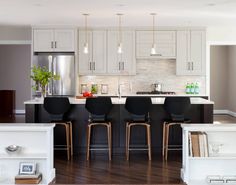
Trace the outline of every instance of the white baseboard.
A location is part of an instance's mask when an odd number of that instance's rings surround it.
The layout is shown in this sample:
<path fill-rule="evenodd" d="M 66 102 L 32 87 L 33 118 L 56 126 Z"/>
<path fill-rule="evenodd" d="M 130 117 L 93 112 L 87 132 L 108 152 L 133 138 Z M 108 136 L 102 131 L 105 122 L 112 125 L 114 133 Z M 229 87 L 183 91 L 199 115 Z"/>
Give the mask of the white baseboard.
<path fill-rule="evenodd" d="M 235 117 L 236 117 L 236 112 L 235 112 L 228 110 L 214 110 L 214 114 L 224 114 L 229 115 Z"/>
<path fill-rule="evenodd" d="M 24 109 L 22 110 L 15 110 L 15 114 L 25 114 L 25 110 Z"/>

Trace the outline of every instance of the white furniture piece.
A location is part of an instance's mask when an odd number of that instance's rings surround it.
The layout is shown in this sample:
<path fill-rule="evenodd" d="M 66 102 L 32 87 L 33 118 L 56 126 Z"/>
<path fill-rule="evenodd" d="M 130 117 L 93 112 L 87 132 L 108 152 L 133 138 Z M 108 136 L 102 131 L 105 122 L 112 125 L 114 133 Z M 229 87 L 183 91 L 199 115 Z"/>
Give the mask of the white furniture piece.
<path fill-rule="evenodd" d="M 108 39 L 107 54 L 108 58 L 107 62 L 108 70 L 108 74 L 115 75 L 134 75 L 136 74 L 136 70 L 135 49 L 135 31 L 122 31 L 122 53 L 118 53 L 117 51 L 119 39 L 119 31 L 109 30 L 107 34 L 108 34 Z"/>
<path fill-rule="evenodd" d="M 79 75 L 84 75 L 95 74 L 99 75 L 100 74 L 104 74 L 107 72 L 106 65 L 107 59 L 106 55 L 107 43 L 107 38 L 106 31 L 104 30 L 96 30 L 88 31 L 87 36 L 88 40 L 88 53 L 84 53 L 83 51 L 84 45 L 86 41 L 86 32 L 83 30 L 79 30 L 79 66 L 78 64 L 79 71 Z"/>
<path fill-rule="evenodd" d="M 154 55 L 150 54 L 153 41 L 153 33 L 150 29 L 150 31 L 143 31 L 140 30 L 136 31 L 136 58 L 139 59 L 155 59 L 159 58 L 168 59 L 175 59 L 176 57 L 176 31 L 155 31 L 155 36 L 156 52 L 158 52 Z"/>
<path fill-rule="evenodd" d="M 76 31 L 75 29 L 67 28 L 33 28 L 33 51 L 36 52 L 74 52 L 76 47 L 75 46 L 76 41 L 75 40 L 76 38 L 75 33 L 76 35 Z"/>
<path fill-rule="evenodd" d="M 48 184 L 54 180 L 55 176 L 55 169 L 53 163 L 53 132 L 54 124 L 22 124 L 18 123 L 14 124 L 10 124 L 0 124 L 0 180 L 0 184 L 15 184 L 15 177 L 18 173 L 19 167 L 20 162 L 36 162 L 38 170 L 42 175 L 42 179 L 41 184 Z M 21 147 L 21 150 L 18 152 L 10 154 L 6 152 L 5 148 L 10 145 L 16 145 Z"/>
<path fill-rule="evenodd" d="M 235 143 L 236 137 L 236 124 L 182 124 L 183 132 L 183 154 L 182 152 L 183 157 L 181 173 L 182 180 L 189 185 L 206 185 L 207 183 L 206 179 L 208 175 L 232 176 L 236 176 L 236 147 Z M 208 139 L 209 153 L 209 157 L 191 157 L 189 153 L 189 140 L 190 132 L 206 132 Z M 219 149 L 219 154 L 214 154 L 212 149 L 213 145 L 222 145 Z"/>
<path fill-rule="evenodd" d="M 204 30 L 187 30 L 183 31 L 177 31 L 177 48 L 176 69 L 176 74 L 179 75 L 205 75 L 206 61 L 206 34 Z"/>

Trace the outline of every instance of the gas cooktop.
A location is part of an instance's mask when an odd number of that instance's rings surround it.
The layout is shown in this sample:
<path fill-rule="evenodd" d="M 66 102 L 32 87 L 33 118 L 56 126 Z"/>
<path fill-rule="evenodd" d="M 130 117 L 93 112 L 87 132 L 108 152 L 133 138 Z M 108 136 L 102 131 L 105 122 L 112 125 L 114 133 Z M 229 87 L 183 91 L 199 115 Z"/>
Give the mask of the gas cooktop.
<path fill-rule="evenodd" d="M 138 94 L 143 94 L 141 95 L 148 94 L 156 94 L 159 95 L 157 94 L 162 95 L 175 95 L 176 93 L 175 92 L 165 91 L 139 91 L 135 93 Z"/>

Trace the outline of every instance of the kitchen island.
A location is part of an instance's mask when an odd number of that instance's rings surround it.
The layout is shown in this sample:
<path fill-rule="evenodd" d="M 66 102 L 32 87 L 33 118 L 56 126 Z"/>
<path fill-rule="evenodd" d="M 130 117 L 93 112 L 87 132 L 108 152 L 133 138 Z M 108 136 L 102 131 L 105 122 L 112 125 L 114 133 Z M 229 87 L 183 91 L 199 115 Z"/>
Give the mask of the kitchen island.
<path fill-rule="evenodd" d="M 85 99 L 69 98 L 72 105 L 70 110 L 67 115 L 73 122 L 73 131 L 74 149 L 76 153 L 84 153 L 86 150 L 86 133 L 87 127 L 88 113 L 85 107 Z M 112 120 L 112 138 L 113 154 L 120 153 L 124 153 L 125 149 L 125 119 L 129 118 L 129 113 L 126 111 L 124 106 L 126 98 L 122 97 L 122 98 L 113 97 L 112 99 L 113 107 L 108 117 Z M 161 152 L 162 142 L 162 128 L 164 119 L 168 118 L 168 116 L 164 109 L 164 97 L 151 97 L 153 105 L 150 111 L 151 126 L 152 152 Z M 213 123 L 213 108 L 214 102 L 202 98 L 196 97 L 191 97 L 191 108 L 187 115 L 187 117 L 191 119 L 192 123 Z M 42 123 L 49 122 L 50 118 L 48 114 L 43 107 L 43 101 L 44 100 L 40 99 L 25 101 L 26 117 L 26 123 Z M 105 128 L 94 128 L 97 129 L 92 135 L 92 141 L 102 147 L 106 146 L 107 136 Z M 143 147 L 146 135 L 145 129 L 135 128 L 132 131 L 131 144 L 137 144 Z M 177 144 L 181 144 L 182 136 L 181 129 L 178 125 L 170 131 L 170 142 Z M 55 142 L 59 143 L 64 141 L 63 132 L 62 133 L 59 128 L 55 130 Z M 99 152 L 107 152 L 105 151 L 96 151 Z"/>

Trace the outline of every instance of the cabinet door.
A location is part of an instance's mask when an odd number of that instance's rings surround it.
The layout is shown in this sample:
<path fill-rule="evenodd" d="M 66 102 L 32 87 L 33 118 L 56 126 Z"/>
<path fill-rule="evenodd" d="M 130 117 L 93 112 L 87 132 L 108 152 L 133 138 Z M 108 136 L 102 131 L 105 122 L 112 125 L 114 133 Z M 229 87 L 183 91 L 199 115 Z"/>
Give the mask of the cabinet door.
<path fill-rule="evenodd" d="M 155 33 L 155 37 L 156 49 L 157 53 L 156 55 L 152 55 L 150 54 L 153 41 L 153 35 L 152 31 L 137 31 L 136 34 L 136 58 L 145 58 L 149 59 L 156 58 L 176 58 L 176 51 L 175 53 L 176 47 L 176 32 L 174 31 L 156 31 Z"/>
<path fill-rule="evenodd" d="M 190 74 L 190 32 L 188 31 L 177 31 L 177 50 L 176 67 L 176 73 L 177 75 L 181 75 Z"/>
<path fill-rule="evenodd" d="M 108 68 L 108 73 L 110 74 L 131 75 L 135 75 L 136 73 L 135 49 L 135 32 L 133 31 L 122 31 L 122 48 L 123 52 L 121 54 L 117 53 L 119 38 L 119 32 L 117 31 L 108 31 L 108 60 L 107 64 Z"/>
<path fill-rule="evenodd" d="M 85 31 L 81 30 L 79 30 L 79 63 L 78 67 L 79 75 L 83 75 L 92 74 L 92 33 L 90 30 L 88 33 L 88 52 L 86 55 L 83 51 L 84 45 L 86 41 L 86 38 Z"/>
<path fill-rule="evenodd" d="M 205 44 L 206 46 L 205 32 L 203 31 L 191 31 L 191 44 L 190 48 L 191 58 L 191 69 L 193 74 L 196 75 L 204 75 L 205 73 L 205 62 L 206 58 L 205 49 L 206 51 Z"/>
<path fill-rule="evenodd" d="M 94 74 L 104 74 L 107 72 L 106 65 L 107 60 L 106 53 L 106 31 L 102 30 L 95 30 L 97 31 L 92 31 L 92 69 Z"/>
<path fill-rule="evenodd" d="M 55 48 L 54 51 L 74 51 L 75 49 L 75 30 L 73 29 L 55 29 L 54 32 L 54 44 Z"/>
<path fill-rule="evenodd" d="M 54 33 L 52 29 L 34 29 L 33 32 L 33 48 L 34 52 L 44 52 L 53 51 L 54 49 Z"/>
<path fill-rule="evenodd" d="M 178 31 L 177 36 L 177 50 L 176 71 L 177 75 L 204 75 L 205 73 L 205 56 L 206 58 L 205 49 L 205 32 L 203 31 Z"/>

